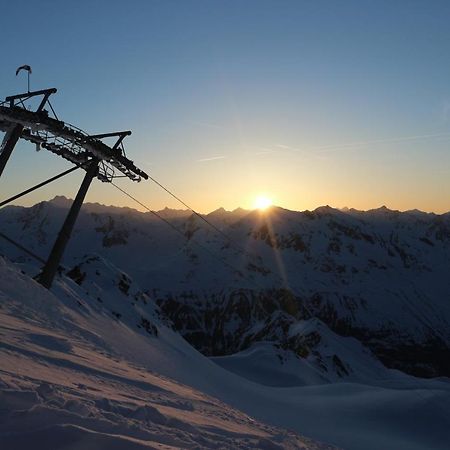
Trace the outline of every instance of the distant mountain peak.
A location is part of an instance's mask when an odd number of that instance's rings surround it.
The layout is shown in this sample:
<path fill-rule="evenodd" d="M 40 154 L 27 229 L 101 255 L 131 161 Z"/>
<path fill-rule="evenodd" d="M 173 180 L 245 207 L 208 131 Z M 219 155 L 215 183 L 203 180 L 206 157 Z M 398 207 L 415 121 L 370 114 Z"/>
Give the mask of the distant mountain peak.
<path fill-rule="evenodd" d="M 247 213 L 250 211 L 248 210 L 247 210 L 241 207 L 239 207 L 231 211 L 234 213 Z"/>
<path fill-rule="evenodd" d="M 377 208 L 371 209 L 367 211 L 368 213 L 384 215 L 396 215 L 400 214 L 400 211 L 398 210 L 394 210 L 389 208 L 385 205 L 383 205 Z"/>
<path fill-rule="evenodd" d="M 228 212 L 224 207 L 220 207 L 215 210 L 209 213 L 208 215 L 213 215 L 224 214 Z"/>
<path fill-rule="evenodd" d="M 167 218 L 181 218 L 190 216 L 192 213 L 190 210 L 186 209 L 180 209 L 168 208 L 167 206 L 163 209 L 158 211 L 158 215 L 166 219 Z M 152 213 L 148 213 L 146 214 L 150 214 Z"/>
<path fill-rule="evenodd" d="M 328 205 L 324 205 L 324 206 L 317 207 L 313 212 L 320 214 L 330 214 L 338 212 L 340 212 L 340 210 L 332 207 Z"/>
<path fill-rule="evenodd" d="M 71 205 L 73 200 L 66 197 L 62 195 L 57 195 L 52 199 L 47 202 L 50 204 L 59 207 L 64 207 L 64 208 L 72 206 Z"/>
<path fill-rule="evenodd" d="M 435 215 L 435 213 L 431 212 L 425 212 L 420 210 L 416 208 L 414 209 L 413 209 L 405 211 L 405 213 L 415 216 L 422 216 Z"/>

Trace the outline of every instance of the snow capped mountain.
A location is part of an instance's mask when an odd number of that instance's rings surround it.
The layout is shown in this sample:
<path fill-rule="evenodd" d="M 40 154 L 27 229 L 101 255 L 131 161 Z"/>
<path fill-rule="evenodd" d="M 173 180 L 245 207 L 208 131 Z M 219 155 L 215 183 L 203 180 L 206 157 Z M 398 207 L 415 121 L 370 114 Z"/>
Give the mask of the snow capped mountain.
<path fill-rule="evenodd" d="M 336 338 L 354 337 L 386 366 L 420 376 L 450 376 L 450 344 L 450 215 L 392 211 L 384 207 L 369 211 L 339 210 L 326 206 L 312 211 L 296 212 L 273 206 L 266 212 L 238 210 L 230 212 L 220 209 L 206 216 L 223 234 L 210 227 L 198 217 L 185 211 L 163 209 L 165 216 L 184 236 L 176 233 L 152 215 L 128 209 L 87 204 L 83 207 L 64 260 L 69 275 L 87 271 L 86 280 L 95 280 L 89 255 L 95 254 L 105 264 L 113 264 L 130 275 L 141 287 L 144 295 L 155 300 L 161 311 L 190 343 L 207 356 L 222 356 L 244 351 L 259 343 L 269 343 L 303 357 L 304 352 L 290 333 L 295 325 L 316 319 L 333 331 Z M 67 199 L 58 198 L 50 202 L 42 202 L 30 208 L 8 207 L 0 210 L 1 230 L 43 258 L 48 253 L 68 207 Z M 0 240 L 0 252 L 17 262 L 31 262 L 28 257 L 5 241 Z M 332 372 L 344 379 L 348 376 L 337 362 Z M 334 379 L 322 369 L 322 378 Z M 306 354 L 311 355 L 317 349 L 309 348 Z"/>

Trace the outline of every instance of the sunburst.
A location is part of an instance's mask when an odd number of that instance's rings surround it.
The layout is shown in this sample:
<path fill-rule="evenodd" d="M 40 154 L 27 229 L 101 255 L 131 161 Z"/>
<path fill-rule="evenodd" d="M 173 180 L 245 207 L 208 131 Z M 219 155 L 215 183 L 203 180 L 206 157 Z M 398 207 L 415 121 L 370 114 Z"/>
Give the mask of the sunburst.
<path fill-rule="evenodd" d="M 256 198 L 254 202 L 254 208 L 256 209 L 263 210 L 261 211 L 265 210 L 273 204 L 272 200 L 266 196 L 262 195 L 261 195 L 257 197 Z"/>

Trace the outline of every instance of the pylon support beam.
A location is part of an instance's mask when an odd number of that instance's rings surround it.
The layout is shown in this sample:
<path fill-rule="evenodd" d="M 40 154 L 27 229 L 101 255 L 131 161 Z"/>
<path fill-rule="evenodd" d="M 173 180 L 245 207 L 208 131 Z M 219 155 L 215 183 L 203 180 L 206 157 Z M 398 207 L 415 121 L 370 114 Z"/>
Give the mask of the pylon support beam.
<path fill-rule="evenodd" d="M 16 122 L 8 131 L 2 143 L 0 150 L 0 178 L 8 161 L 14 149 L 16 144 L 21 137 L 24 129 L 24 125 Z M 11 108 L 14 108 L 16 100 L 25 100 L 39 95 L 43 95 L 43 98 L 35 113 L 41 113 L 50 95 L 57 92 L 56 88 L 48 89 L 30 92 L 6 97 L 5 101 L 9 103 Z"/>
<path fill-rule="evenodd" d="M 0 150 L 0 178 L 10 157 L 15 147 L 23 132 L 24 126 L 20 124 L 16 124 L 7 132 L 2 143 Z"/>
<path fill-rule="evenodd" d="M 68 214 L 55 242 L 47 261 L 40 275 L 38 276 L 37 281 L 43 286 L 48 289 L 50 289 L 64 253 L 66 247 L 71 235 L 80 210 L 86 195 L 92 181 L 97 175 L 99 161 L 94 158 L 87 169 L 85 176 L 77 194 L 72 204 Z"/>
<path fill-rule="evenodd" d="M 21 197 L 54 181 L 78 169 L 80 167 L 78 166 L 73 166 L 73 167 L 61 173 L 42 182 L 28 189 L 5 200 L 0 202 L 0 208 L 1 208 L 11 202 Z"/>
<path fill-rule="evenodd" d="M 51 94 L 57 93 L 57 88 L 51 88 L 47 89 L 29 92 L 6 97 L 4 101 L 9 102 L 11 107 L 15 106 L 15 100 L 26 100 L 35 96 L 42 95 L 44 96 L 36 112 L 42 111 L 47 101 Z"/>
<path fill-rule="evenodd" d="M 122 131 L 91 135 L 76 127 L 58 119 L 49 101 L 50 95 L 56 92 L 55 87 L 6 97 L 5 101 L 0 101 L 0 132 L 7 132 L 0 149 L 0 176 L 19 138 L 35 143 L 38 149 L 43 148 L 70 161 L 77 166 L 86 170 L 86 174 L 43 268 L 37 279 L 43 286 L 49 289 L 52 284 L 75 224 L 78 215 L 92 180 L 96 177 L 103 182 L 111 182 L 116 176 L 125 177 L 137 182 L 150 177 L 126 157 L 123 141 L 125 137 L 130 135 L 132 131 Z M 39 95 L 43 97 L 36 111 L 31 111 L 25 104 L 29 99 Z M 29 189 L 3 202 L 4 204 L 49 182 L 47 181 Z M 103 138 L 117 137 L 116 142 L 112 147 L 103 142 Z M 56 118 L 52 118 L 44 108 L 47 103 Z M 122 174 L 116 175 L 115 168 Z M 60 178 L 61 174 L 52 179 Z"/>
<path fill-rule="evenodd" d="M 91 135 L 88 136 L 89 139 L 101 139 L 111 137 L 122 137 L 122 139 L 127 136 L 129 136 L 133 133 L 129 130 L 127 131 L 114 132 Z"/>

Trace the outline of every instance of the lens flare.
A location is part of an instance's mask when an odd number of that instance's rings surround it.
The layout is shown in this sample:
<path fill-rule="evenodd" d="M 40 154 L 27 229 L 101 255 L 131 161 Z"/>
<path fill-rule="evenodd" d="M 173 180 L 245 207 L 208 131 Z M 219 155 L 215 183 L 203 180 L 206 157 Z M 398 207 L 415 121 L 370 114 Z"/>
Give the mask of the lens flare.
<path fill-rule="evenodd" d="M 261 195 L 256 198 L 254 202 L 254 208 L 261 210 L 264 210 L 271 206 L 273 204 L 271 199 L 265 196 L 263 196 Z"/>

